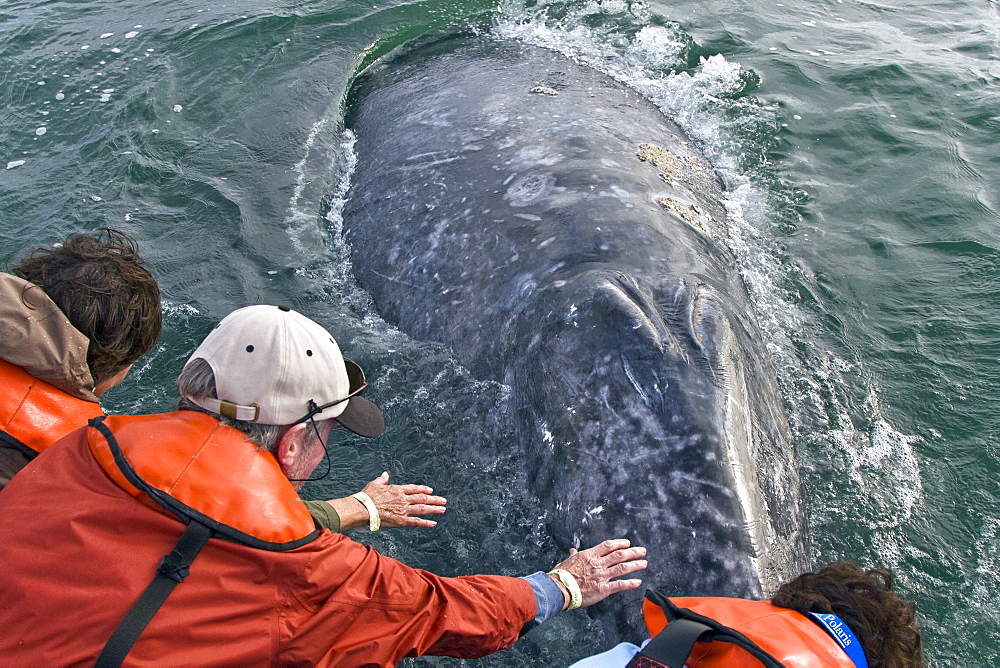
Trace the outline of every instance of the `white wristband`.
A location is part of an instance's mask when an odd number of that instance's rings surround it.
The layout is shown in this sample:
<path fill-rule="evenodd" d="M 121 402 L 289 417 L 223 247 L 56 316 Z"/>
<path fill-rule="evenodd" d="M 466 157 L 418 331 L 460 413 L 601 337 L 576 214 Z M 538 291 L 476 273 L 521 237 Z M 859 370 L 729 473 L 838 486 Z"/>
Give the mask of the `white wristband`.
<path fill-rule="evenodd" d="M 570 601 L 567 610 L 573 610 L 582 606 L 582 593 L 575 577 L 569 571 L 562 569 L 554 569 L 548 574 L 556 576 L 559 580 L 566 588 L 570 595 Z"/>
<path fill-rule="evenodd" d="M 369 531 L 374 532 L 380 530 L 381 520 L 378 510 L 370 496 L 363 491 L 351 495 L 352 497 L 357 499 L 364 505 L 368 512 L 369 516 Z"/>

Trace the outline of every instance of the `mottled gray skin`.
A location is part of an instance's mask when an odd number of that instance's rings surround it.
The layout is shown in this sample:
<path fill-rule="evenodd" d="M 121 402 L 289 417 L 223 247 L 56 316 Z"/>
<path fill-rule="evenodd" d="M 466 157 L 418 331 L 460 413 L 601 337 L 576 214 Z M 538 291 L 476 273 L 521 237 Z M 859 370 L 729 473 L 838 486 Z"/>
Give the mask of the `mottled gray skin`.
<path fill-rule="evenodd" d="M 358 164 L 343 219 L 357 281 L 369 292 L 383 317 L 417 339 L 445 342 L 476 377 L 501 381 L 511 388 L 520 448 L 552 536 L 561 548 L 588 547 L 608 538 L 625 537 L 648 548 L 650 565 L 643 581 L 672 595 L 714 595 L 759 598 L 808 564 L 789 429 L 770 360 L 750 316 L 747 294 L 722 239 L 727 235 L 722 190 L 711 166 L 671 121 L 639 94 L 600 73 L 548 50 L 486 37 L 454 36 L 431 41 L 370 69 L 355 83 L 346 123 L 356 133 Z M 615 597 L 593 610 L 606 621 L 609 638 L 642 636 L 637 595 Z M 654 164 L 644 143 L 673 153 Z"/>

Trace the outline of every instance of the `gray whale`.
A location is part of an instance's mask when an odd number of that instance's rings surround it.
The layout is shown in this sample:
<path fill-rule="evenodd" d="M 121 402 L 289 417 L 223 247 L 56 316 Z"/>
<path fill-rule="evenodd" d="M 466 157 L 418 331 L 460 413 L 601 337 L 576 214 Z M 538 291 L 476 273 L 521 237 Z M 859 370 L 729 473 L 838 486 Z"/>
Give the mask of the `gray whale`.
<path fill-rule="evenodd" d="M 771 362 L 750 313 L 749 298 L 725 242 L 728 233 L 722 186 L 712 167 L 675 124 L 638 93 L 599 72 L 546 49 L 478 34 L 436 36 L 375 63 L 356 79 L 349 98 L 345 124 L 355 133 L 358 162 L 343 213 L 343 228 L 356 278 L 385 320 L 416 339 L 443 342 L 477 378 L 501 381 L 510 387 L 518 443 L 550 533 L 561 549 L 588 547 L 606 538 L 625 537 L 648 548 L 649 567 L 643 581 L 672 595 L 714 595 L 758 598 L 808 565 L 798 482 L 787 420 Z M 615 597 L 591 610 L 605 618 L 610 640 L 643 635 L 636 595 Z"/>

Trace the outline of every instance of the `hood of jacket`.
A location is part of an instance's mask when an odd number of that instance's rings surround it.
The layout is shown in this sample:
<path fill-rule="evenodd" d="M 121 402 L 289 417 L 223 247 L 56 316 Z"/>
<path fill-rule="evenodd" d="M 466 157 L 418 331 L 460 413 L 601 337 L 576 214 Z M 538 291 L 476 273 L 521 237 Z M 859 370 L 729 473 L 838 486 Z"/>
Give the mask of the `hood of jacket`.
<path fill-rule="evenodd" d="M 20 367 L 35 377 L 50 384 L 72 396 L 89 401 L 98 402 L 94 389 L 94 381 L 87 363 L 89 339 L 72 325 L 66 316 L 41 288 L 12 274 L 0 273 L 0 358 Z"/>

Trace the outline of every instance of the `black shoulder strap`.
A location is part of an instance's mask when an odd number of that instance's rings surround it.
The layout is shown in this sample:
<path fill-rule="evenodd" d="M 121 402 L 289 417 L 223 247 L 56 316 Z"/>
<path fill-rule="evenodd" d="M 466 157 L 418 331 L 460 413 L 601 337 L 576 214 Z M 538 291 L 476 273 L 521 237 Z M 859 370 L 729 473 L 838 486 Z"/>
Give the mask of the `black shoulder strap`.
<path fill-rule="evenodd" d="M 25 444 L 14 436 L 3 430 L 0 430 L 0 444 L 8 446 L 21 452 L 29 461 L 35 458 L 39 453 Z"/>
<path fill-rule="evenodd" d="M 708 642 L 726 642 L 734 644 L 743 649 L 759 660 L 765 668 L 786 668 L 780 662 L 745 635 L 716 621 L 698 614 L 686 608 L 679 608 L 665 596 L 655 591 L 647 591 L 646 598 L 663 608 L 669 624 L 634 657 L 628 667 L 656 668 L 654 667 L 682 668 L 697 641 Z"/>
<path fill-rule="evenodd" d="M 110 638 L 96 662 L 95 668 L 119 667 L 147 625 L 166 600 L 176 585 L 187 577 L 191 563 L 211 536 L 212 532 L 208 527 L 195 521 L 191 521 L 171 552 L 163 558 L 152 581 L 126 615 Z"/>

